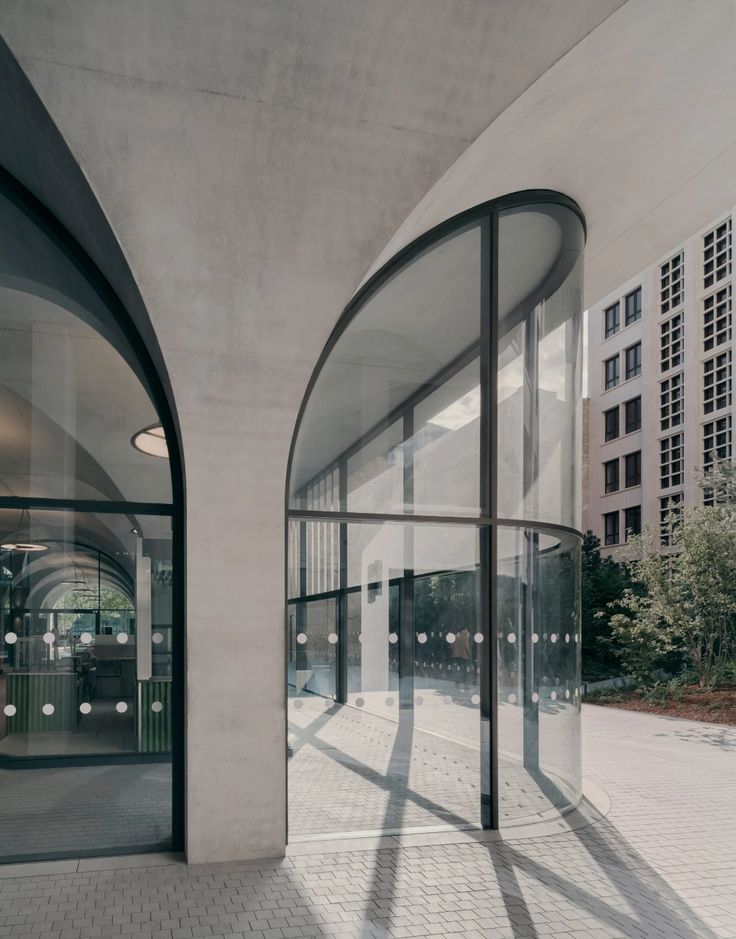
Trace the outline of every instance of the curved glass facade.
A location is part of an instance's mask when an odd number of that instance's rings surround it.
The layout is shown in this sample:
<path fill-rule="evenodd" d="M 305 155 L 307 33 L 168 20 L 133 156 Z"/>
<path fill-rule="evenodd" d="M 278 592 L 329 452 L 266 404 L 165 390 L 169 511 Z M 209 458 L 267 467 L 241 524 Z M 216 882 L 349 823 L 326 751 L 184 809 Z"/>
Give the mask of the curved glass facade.
<path fill-rule="evenodd" d="M 292 452 L 289 484 L 288 597 L 289 826 L 291 837 L 341 831 L 392 831 L 445 825 L 492 828 L 556 816 L 580 802 L 580 429 L 583 221 L 575 205 L 554 193 L 503 199 L 465 214 L 419 240 L 377 274 L 349 308 L 328 344 L 304 404 Z"/>
<path fill-rule="evenodd" d="M 30 198 L 14 186 L 0 194 L 0 860 L 169 849 L 179 844 L 173 825 L 172 741 L 175 734 L 177 630 L 173 541 L 176 517 L 166 438 L 162 429 L 159 457 L 142 452 L 134 443 L 137 433 L 162 421 L 146 371 L 100 279 L 97 284 L 83 255 Z"/>

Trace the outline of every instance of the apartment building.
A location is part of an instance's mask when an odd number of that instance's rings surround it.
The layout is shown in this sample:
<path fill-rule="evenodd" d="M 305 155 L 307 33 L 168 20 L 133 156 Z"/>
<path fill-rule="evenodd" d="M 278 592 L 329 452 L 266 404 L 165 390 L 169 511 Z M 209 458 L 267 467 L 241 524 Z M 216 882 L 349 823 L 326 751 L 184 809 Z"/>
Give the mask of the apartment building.
<path fill-rule="evenodd" d="M 729 210 L 605 298 L 589 310 L 588 379 L 589 394 L 588 451 L 588 498 L 583 510 L 584 526 L 599 536 L 604 553 L 615 555 L 628 538 L 648 524 L 657 527 L 661 546 L 668 547 L 673 513 L 704 500 L 696 481 L 696 468 L 710 465 L 715 454 L 723 459 L 732 456 L 733 280 L 732 250 L 734 211 Z"/>

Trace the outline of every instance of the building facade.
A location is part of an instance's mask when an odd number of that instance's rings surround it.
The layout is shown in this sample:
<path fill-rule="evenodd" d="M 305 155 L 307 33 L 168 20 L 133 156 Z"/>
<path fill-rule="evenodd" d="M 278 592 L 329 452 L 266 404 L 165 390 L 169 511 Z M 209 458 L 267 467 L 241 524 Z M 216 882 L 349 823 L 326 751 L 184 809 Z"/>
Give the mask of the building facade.
<path fill-rule="evenodd" d="M 686 506 L 704 503 L 696 473 L 711 466 L 714 458 L 731 458 L 734 411 L 732 388 L 733 348 L 733 209 L 729 209 L 590 308 L 588 322 L 588 379 L 589 397 L 588 482 L 589 498 L 584 525 L 600 538 L 603 552 L 615 555 L 630 535 L 652 525 L 662 548 L 668 548 L 677 516 Z"/>

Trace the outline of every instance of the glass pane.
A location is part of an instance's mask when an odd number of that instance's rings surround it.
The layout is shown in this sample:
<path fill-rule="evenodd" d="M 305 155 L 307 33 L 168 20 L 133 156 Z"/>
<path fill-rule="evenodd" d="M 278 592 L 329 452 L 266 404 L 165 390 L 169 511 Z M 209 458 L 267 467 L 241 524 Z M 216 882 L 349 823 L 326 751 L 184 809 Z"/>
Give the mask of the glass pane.
<path fill-rule="evenodd" d="M 20 511 L 0 510 L 0 651 L 0 857 L 15 858 L 43 854 L 103 854 L 108 851 L 171 847 L 172 588 L 171 519 L 151 516 L 96 515 L 47 510 Z"/>
<path fill-rule="evenodd" d="M 580 422 L 583 229 L 579 220 L 570 210 L 554 206 L 534 206 L 499 213 L 499 267 L 498 420 L 499 434 L 498 475 L 498 513 L 501 518 L 539 520 L 579 527 L 581 426 Z"/>
<path fill-rule="evenodd" d="M 479 493 L 468 465 L 477 451 L 478 369 L 462 372 L 477 353 L 480 338 L 481 282 L 481 225 L 473 224 L 426 250 L 402 268 L 369 298 L 338 339 L 321 371 L 305 409 L 295 449 L 290 482 L 290 505 L 303 508 L 304 490 L 334 465 L 347 466 L 349 481 L 347 499 L 351 511 L 433 514 L 477 513 Z M 450 470 L 450 478 L 441 484 L 419 467 L 431 461 Z M 416 456 L 420 485 L 413 490 L 404 484 L 403 470 L 412 467 L 411 455 Z M 469 448 L 460 465 L 453 465 L 450 454 L 452 449 Z"/>
<path fill-rule="evenodd" d="M 558 816 L 559 812 L 576 806 L 581 796 L 580 752 L 580 658 L 579 607 L 580 541 L 571 535 L 500 527 L 498 531 L 497 595 L 498 653 L 499 810 L 502 825 Z"/>
<path fill-rule="evenodd" d="M 466 827 L 480 825 L 480 755 L 478 535 L 474 527 L 364 523 L 344 525 L 347 554 L 344 584 L 334 597 L 290 603 L 290 645 L 294 664 L 290 686 L 289 826 L 292 838 L 326 832 L 392 831 L 441 826 Z M 332 700 L 332 687 L 315 683 L 312 666 L 324 652 L 324 630 L 331 627 L 337 617 L 332 649 L 340 659 L 340 616 L 345 616 L 346 684 L 342 705 Z M 330 604 L 329 626 L 322 626 L 312 653 L 312 638 L 307 627 L 301 653 L 297 644 L 298 608 Z M 308 680 L 299 674 L 300 655 L 307 664 Z"/>
<path fill-rule="evenodd" d="M 7 496 L 124 501 L 171 502 L 171 482 L 165 441 L 153 403 L 126 339 L 102 300 L 62 251 L 16 206 L 0 194 L 0 416 L 4 429 L 0 461 L 0 491 Z M 139 432 L 149 427 L 150 432 L 132 442 Z"/>

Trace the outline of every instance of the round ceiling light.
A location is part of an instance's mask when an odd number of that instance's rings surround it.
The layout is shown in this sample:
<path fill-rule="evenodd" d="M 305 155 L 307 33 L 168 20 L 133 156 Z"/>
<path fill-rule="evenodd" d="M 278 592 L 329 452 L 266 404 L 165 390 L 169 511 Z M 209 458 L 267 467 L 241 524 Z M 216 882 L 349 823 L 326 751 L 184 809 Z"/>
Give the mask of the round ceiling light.
<path fill-rule="evenodd" d="M 31 553 L 34 552 L 40 552 L 48 550 L 48 546 L 43 544 L 28 542 L 8 542 L 0 545 L 1 549 L 9 551 L 15 551 Z"/>
<path fill-rule="evenodd" d="M 145 428 L 136 433 L 131 439 L 132 445 L 139 451 L 149 455 L 161 458 L 168 458 L 168 448 L 163 428 L 159 423 Z"/>

